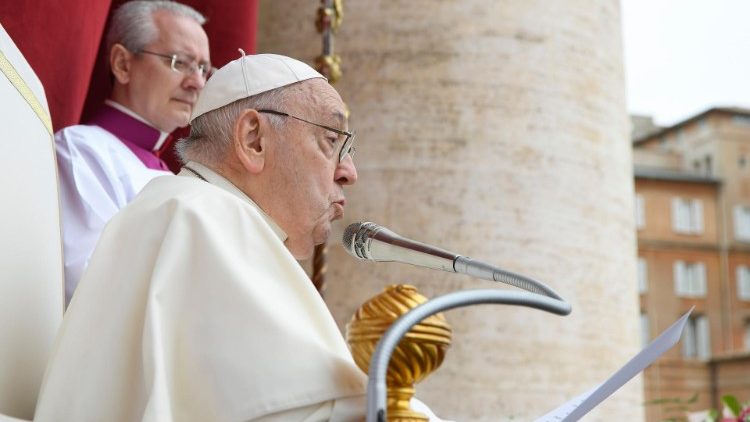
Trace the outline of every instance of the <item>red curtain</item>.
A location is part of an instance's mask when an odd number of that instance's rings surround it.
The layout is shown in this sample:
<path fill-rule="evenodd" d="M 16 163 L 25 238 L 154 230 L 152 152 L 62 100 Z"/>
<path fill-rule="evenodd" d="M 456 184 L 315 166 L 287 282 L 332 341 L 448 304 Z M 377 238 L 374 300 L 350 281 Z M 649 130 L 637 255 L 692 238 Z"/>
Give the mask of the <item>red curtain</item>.
<path fill-rule="evenodd" d="M 93 68 L 110 5 L 110 0 L 54 0 L 50 1 L 20 0 L 0 2 L 0 21 L 34 70 L 44 86 L 55 130 L 78 122 L 84 101 L 86 97 Z"/>
<path fill-rule="evenodd" d="M 106 56 L 103 51 L 103 37 L 110 12 L 126 0 L 11 0 L 0 2 L 0 22 L 4 27 L 37 74 L 44 87 L 55 131 L 67 126 L 79 123 L 94 111 L 109 94 L 111 83 L 105 67 Z M 217 68 L 238 57 L 237 48 L 243 48 L 248 55 L 255 52 L 257 9 L 257 0 L 220 1 L 204 0 L 185 0 L 180 2 L 190 5 L 206 16 L 207 22 L 204 27 L 209 37 L 212 62 Z M 168 151 L 164 157 L 174 170 L 173 158 Z"/>

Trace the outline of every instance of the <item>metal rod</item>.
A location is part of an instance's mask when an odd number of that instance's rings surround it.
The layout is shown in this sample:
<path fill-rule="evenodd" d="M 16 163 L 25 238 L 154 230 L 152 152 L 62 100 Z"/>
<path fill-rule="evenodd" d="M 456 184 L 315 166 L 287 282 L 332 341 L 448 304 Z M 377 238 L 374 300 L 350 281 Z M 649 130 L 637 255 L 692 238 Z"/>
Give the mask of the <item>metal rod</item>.
<path fill-rule="evenodd" d="M 569 314 L 573 308 L 567 302 L 531 293 L 507 291 L 494 289 L 481 289 L 453 292 L 435 298 L 409 311 L 394 322 L 381 338 L 371 359 L 368 377 L 367 404 L 366 422 L 387 422 L 386 402 L 387 398 L 386 385 L 386 375 L 389 362 L 393 351 L 401 339 L 415 324 L 436 313 L 456 308 L 480 304 L 501 304 L 516 305 L 534 308 L 563 316 Z"/>

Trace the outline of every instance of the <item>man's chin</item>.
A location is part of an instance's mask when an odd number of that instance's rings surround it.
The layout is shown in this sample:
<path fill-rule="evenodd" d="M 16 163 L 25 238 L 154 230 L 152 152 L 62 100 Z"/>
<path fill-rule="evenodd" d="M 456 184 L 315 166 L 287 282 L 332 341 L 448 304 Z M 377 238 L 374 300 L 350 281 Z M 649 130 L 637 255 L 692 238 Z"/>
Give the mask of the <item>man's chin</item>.
<path fill-rule="evenodd" d="M 171 132 L 176 129 L 186 127 L 188 126 L 191 114 L 191 108 L 187 106 L 187 109 L 181 108 L 178 110 L 174 110 L 171 116 L 170 123 L 174 128 Z"/>
<path fill-rule="evenodd" d="M 168 120 L 163 121 L 158 125 L 152 125 L 162 132 L 170 133 L 180 128 L 187 127 L 188 125 L 188 118 L 183 118 L 182 116 Z"/>
<path fill-rule="evenodd" d="M 329 240 L 331 232 L 331 223 L 327 221 L 324 225 L 318 226 L 313 234 L 313 244 L 316 246 L 324 244 Z"/>
<path fill-rule="evenodd" d="M 176 128 L 183 128 L 189 126 L 190 114 L 186 114 L 188 115 L 184 115 L 180 118 L 175 121 L 176 125 Z"/>
<path fill-rule="evenodd" d="M 330 236 L 331 230 L 331 229 L 330 225 L 327 225 L 320 233 L 316 233 L 316 235 L 314 238 L 314 245 L 316 246 L 321 245 L 327 242 Z"/>
<path fill-rule="evenodd" d="M 296 259 L 301 260 L 312 258 L 316 246 L 326 243 L 330 236 L 331 232 L 331 224 L 329 221 L 325 221 L 314 228 L 312 233 L 308 232 L 304 242 L 297 241 L 297 242 L 292 241 L 288 238 L 285 243 L 288 249 Z"/>

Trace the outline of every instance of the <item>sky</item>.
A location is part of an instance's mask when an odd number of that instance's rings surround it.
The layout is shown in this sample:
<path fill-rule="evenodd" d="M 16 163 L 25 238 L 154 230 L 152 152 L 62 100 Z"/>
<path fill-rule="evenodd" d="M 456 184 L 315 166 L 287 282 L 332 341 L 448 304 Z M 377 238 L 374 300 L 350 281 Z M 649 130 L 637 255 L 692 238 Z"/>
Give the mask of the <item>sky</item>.
<path fill-rule="evenodd" d="M 712 107 L 742 107 L 750 109 L 750 0 L 621 0 L 628 111 L 633 114 L 652 115 L 658 125 L 672 125 Z"/>

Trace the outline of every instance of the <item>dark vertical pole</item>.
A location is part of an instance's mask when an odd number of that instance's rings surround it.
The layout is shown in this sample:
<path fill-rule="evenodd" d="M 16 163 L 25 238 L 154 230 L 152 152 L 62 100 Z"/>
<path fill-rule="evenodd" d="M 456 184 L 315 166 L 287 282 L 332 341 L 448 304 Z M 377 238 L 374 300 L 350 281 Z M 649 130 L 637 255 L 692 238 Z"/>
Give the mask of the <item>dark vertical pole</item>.
<path fill-rule="evenodd" d="M 321 0 L 321 6 L 318 10 L 316 20 L 316 27 L 318 31 L 322 36 L 322 54 L 316 58 L 316 69 L 327 78 L 331 84 L 335 83 L 342 75 L 340 67 L 340 57 L 334 54 L 334 47 L 333 34 L 340 25 L 343 18 L 343 10 L 342 0 Z M 325 288 L 325 276 L 327 269 L 327 265 L 326 261 L 328 248 L 326 242 L 315 247 L 313 259 L 312 281 L 318 291 L 322 295 Z"/>

